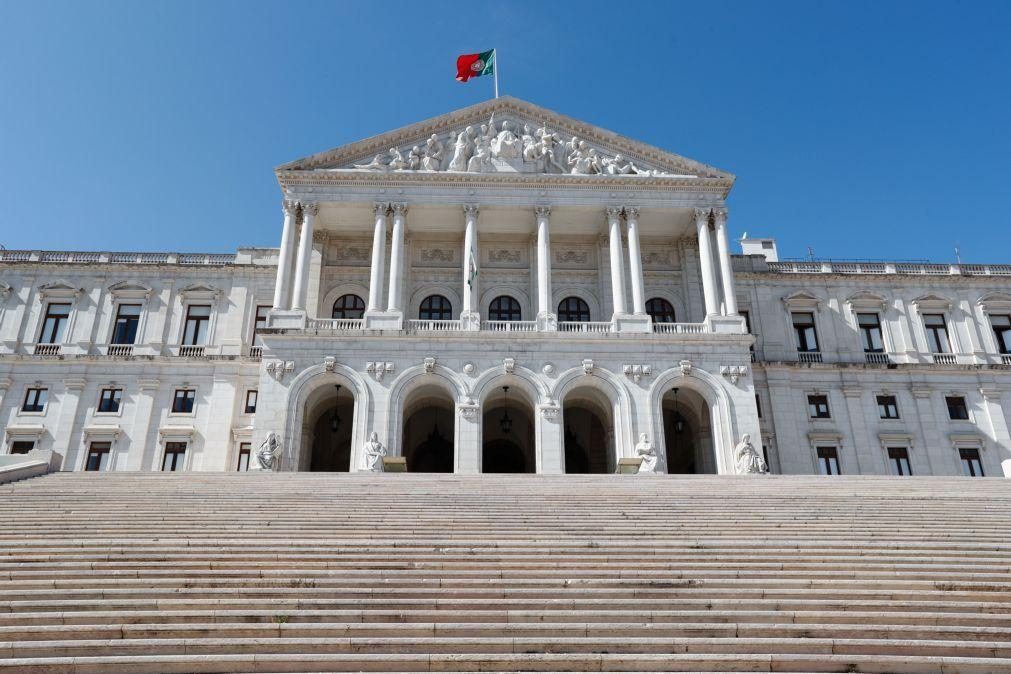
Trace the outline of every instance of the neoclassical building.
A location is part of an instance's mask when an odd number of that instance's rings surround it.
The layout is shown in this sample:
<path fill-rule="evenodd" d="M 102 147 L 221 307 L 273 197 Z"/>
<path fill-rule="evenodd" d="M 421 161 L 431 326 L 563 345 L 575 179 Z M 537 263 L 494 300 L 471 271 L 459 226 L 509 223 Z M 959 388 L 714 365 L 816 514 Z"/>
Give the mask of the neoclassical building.
<path fill-rule="evenodd" d="M 280 247 L 227 254 L 0 251 L 0 454 L 53 449 L 65 470 L 243 470 L 256 468 L 255 449 L 276 439 L 281 470 L 365 470 L 376 442 L 413 472 L 613 473 L 620 460 L 654 451 L 660 473 L 732 473 L 735 447 L 748 434 L 774 473 L 1011 475 L 1008 390 L 1011 386 L 1011 265 L 779 261 L 772 239 L 744 239 L 735 252 L 728 237 L 726 204 L 734 175 L 516 99 L 503 97 L 280 166 L 275 170 L 282 196 Z"/>

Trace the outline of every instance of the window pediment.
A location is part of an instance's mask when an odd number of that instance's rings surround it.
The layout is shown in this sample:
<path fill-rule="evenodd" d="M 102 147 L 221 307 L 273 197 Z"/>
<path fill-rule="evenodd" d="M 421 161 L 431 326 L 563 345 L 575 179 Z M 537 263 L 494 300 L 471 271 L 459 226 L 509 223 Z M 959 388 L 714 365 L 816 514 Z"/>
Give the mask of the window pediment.
<path fill-rule="evenodd" d="M 56 281 L 39 286 L 39 292 L 41 297 L 48 298 L 76 299 L 80 294 L 84 292 L 84 288 L 79 288 L 63 280 Z"/>
<path fill-rule="evenodd" d="M 815 310 L 819 309 L 822 303 L 822 299 L 804 291 L 797 291 L 781 297 L 783 302 L 789 309 L 802 309 Z"/>
<path fill-rule="evenodd" d="M 852 294 L 845 302 L 854 310 L 863 309 L 884 310 L 886 306 L 887 301 L 885 297 L 879 294 L 867 291 L 863 291 Z"/>
<path fill-rule="evenodd" d="M 90 425 L 83 428 L 83 433 L 88 440 L 98 439 L 101 440 L 117 440 L 121 433 L 121 428 L 117 425 Z"/>
<path fill-rule="evenodd" d="M 132 281 L 124 281 L 111 285 L 108 289 L 111 294 L 118 298 L 143 299 L 147 299 L 153 291 L 151 288 L 140 283 Z"/>
<path fill-rule="evenodd" d="M 947 310 L 951 308 L 952 304 L 951 300 L 943 296 L 935 294 L 928 294 L 919 297 L 913 300 L 912 304 L 916 307 L 918 311 L 929 310 Z"/>
<path fill-rule="evenodd" d="M 222 292 L 220 289 L 208 284 L 193 284 L 180 289 L 179 294 L 184 301 L 193 300 L 213 300 L 218 298 Z"/>
<path fill-rule="evenodd" d="M 909 433 L 879 433 L 878 436 L 882 448 L 901 446 L 902 447 L 912 448 L 914 439 L 913 435 Z"/>
<path fill-rule="evenodd" d="M 1011 294 L 1000 292 L 993 292 L 980 297 L 975 303 L 983 309 L 985 313 L 1011 313 Z"/>

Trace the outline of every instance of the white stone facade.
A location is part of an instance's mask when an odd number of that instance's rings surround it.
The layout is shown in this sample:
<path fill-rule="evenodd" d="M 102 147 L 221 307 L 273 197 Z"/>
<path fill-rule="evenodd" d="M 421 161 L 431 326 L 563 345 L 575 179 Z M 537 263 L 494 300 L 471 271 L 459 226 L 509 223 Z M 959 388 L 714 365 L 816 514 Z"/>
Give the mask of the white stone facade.
<path fill-rule="evenodd" d="M 236 255 L 0 251 L 0 453 L 50 448 L 62 455 L 64 470 L 233 470 L 259 467 L 255 451 L 271 435 L 280 441 L 279 470 L 366 470 L 403 456 L 410 471 L 501 472 L 614 472 L 624 460 L 656 454 L 657 471 L 734 473 L 734 448 L 747 433 L 762 447 L 772 472 L 872 474 L 1011 474 L 1011 438 L 1007 424 L 1011 334 L 1000 330 L 1011 311 L 1011 266 L 778 262 L 772 241 L 744 241 L 744 255 L 730 255 L 725 204 L 734 176 L 525 103 L 502 98 L 278 167 L 283 202 L 279 250 L 240 249 Z"/>

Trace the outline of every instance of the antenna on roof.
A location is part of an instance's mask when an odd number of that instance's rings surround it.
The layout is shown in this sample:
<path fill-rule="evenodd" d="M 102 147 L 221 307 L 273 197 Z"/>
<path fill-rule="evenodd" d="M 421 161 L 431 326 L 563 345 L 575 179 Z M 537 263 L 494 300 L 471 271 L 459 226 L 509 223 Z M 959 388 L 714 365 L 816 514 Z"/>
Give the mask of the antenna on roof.
<path fill-rule="evenodd" d="M 809 260 L 813 261 L 815 259 L 813 249 L 811 246 L 807 246 Z"/>

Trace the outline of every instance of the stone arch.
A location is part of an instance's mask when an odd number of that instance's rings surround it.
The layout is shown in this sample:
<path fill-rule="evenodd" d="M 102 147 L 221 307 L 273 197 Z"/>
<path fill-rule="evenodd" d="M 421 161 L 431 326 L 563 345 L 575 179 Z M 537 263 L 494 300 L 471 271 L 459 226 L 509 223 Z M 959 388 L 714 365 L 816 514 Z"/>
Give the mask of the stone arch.
<path fill-rule="evenodd" d="M 675 311 L 677 322 L 689 322 L 687 310 L 682 297 L 677 293 L 673 292 L 668 289 L 654 286 L 647 286 L 644 291 L 644 302 L 654 298 L 661 298 L 666 300 L 671 303 Z"/>
<path fill-rule="evenodd" d="M 366 285 L 359 283 L 345 282 L 332 287 L 322 296 L 317 309 L 317 317 L 322 318 L 330 318 L 332 313 L 333 305 L 338 298 L 346 294 L 354 294 L 361 298 L 367 306 L 369 297 L 368 289 Z"/>
<path fill-rule="evenodd" d="M 520 305 L 522 316 L 522 320 L 534 320 L 536 312 L 532 306 L 530 300 L 528 293 L 516 286 L 508 285 L 495 285 L 494 287 L 484 290 L 481 295 L 479 310 L 481 316 L 487 318 L 489 313 L 488 308 L 493 299 L 500 296 L 509 296 L 516 300 Z"/>
<path fill-rule="evenodd" d="M 324 388 L 337 384 L 345 385 L 355 396 L 354 414 L 352 424 L 351 471 L 357 470 L 360 462 L 360 453 L 369 433 L 368 420 L 372 410 L 372 397 L 368 386 L 358 373 L 346 365 L 335 363 L 332 371 L 328 371 L 323 363 L 305 369 L 294 379 L 288 389 L 287 407 L 282 442 L 284 446 L 281 468 L 289 471 L 298 470 L 305 460 L 304 449 L 301 445 L 302 428 L 305 424 L 306 405 L 312 395 Z"/>
<path fill-rule="evenodd" d="M 551 308 L 551 313 L 557 313 L 558 306 L 561 301 L 568 297 L 577 297 L 586 302 L 590 310 L 590 321 L 599 321 L 603 320 L 600 299 L 593 293 L 583 288 L 574 286 L 564 287 L 565 286 L 553 290 L 553 296 Z"/>
<path fill-rule="evenodd" d="M 474 399 L 480 406 L 477 455 L 479 472 L 485 472 L 488 468 L 485 459 L 485 450 L 490 440 L 494 440 L 496 436 L 511 441 L 515 448 L 524 453 L 527 472 L 536 472 L 541 463 L 537 442 L 540 420 L 538 405 L 544 398 L 546 388 L 537 386 L 539 382 L 531 371 L 516 372 L 506 373 L 501 367 L 486 373 L 481 380 L 480 388 L 475 390 Z M 504 436 L 496 432 L 494 428 L 486 428 L 486 415 L 492 411 L 496 403 L 491 399 L 497 396 L 503 386 L 509 386 L 509 396 L 514 419 L 514 435 Z M 521 432 L 516 427 L 517 422 L 529 432 Z"/>
<path fill-rule="evenodd" d="M 476 402 L 483 402 L 489 392 L 497 386 L 515 384 L 524 388 L 524 392 L 531 398 L 533 404 L 535 405 L 550 398 L 549 388 L 539 376 L 530 369 L 520 366 L 515 366 L 512 373 L 507 373 L 501 364 L 482 373 L 473 385 L 473 397 Z M 503 378 L 509 378 L 509 382 L 505 383 L 498 381 Z"/>
<path fill-rule="evenodd" d="M 551 397 L 558 402 L 559 407 L 564 407 L 565 396 L 578 387 L 588 386 L 596 389 L 610 401 L 612 410 L 611 414 L 615 436 L 615 459 L 634 456 L 634 444 L 633 435 L 634 405 L 623 381 L 613 373 L 597 365 L 588 375 L 583 367 L 572 368 L 560 374 L 552 389 Z"/>
<path fill-rule="evenodd" d="M 434 295 L 440 295 L 446 298 L 452 304 L 452 315 L 458 317 L 463 307 L 463 304 L 459 292 L 447 285 L 437 284 L 429 284 L 415 291 L 412 295 L 408 306 L 410 314 L 408 318 L 417 319 L 420 315 L 420 305 L 425 298 Z"/>
<path fill-rule="evenodd" d="M 717 472 L 721 474 L 733 472 L 732 454 L 738 430 L 734 423 L 734 418 L 731 401 L 719 378 L 694 366 L 689 375 L 683 375 L 681 368 L 671 368 L 657 375 L 649 391 L 650 409 L 650 438 L 658 452 L 663 451 L 665 465 L 667 443 L 664 430 L 662 406 L 664 394 L 675 385 L 699 394 L 709 406 L 711 427 L 713 432 L 713 441 Z"/>
<path fill-rule="evenodd" d="M 424 364 L 409 367 L 397 377 L 391 385 L 388 396 L 388 405 L 386 427 L 388 441 L 386 445 L 391 456 L 402 456 L 402 440 L 405 417 L 406 402 L 413 391 L 425 386 L 434 386 L 442 388 L 453 401 L 455 418 L 454 423 L 454 443 L 458 462 L 460 446 L 460 427 L 459 416 L 455 411 L 458 404 L 469 397 L 468 387 L 455 372 L 444 366 L 436 365 L 431 372 L 426 371 Z"/>

